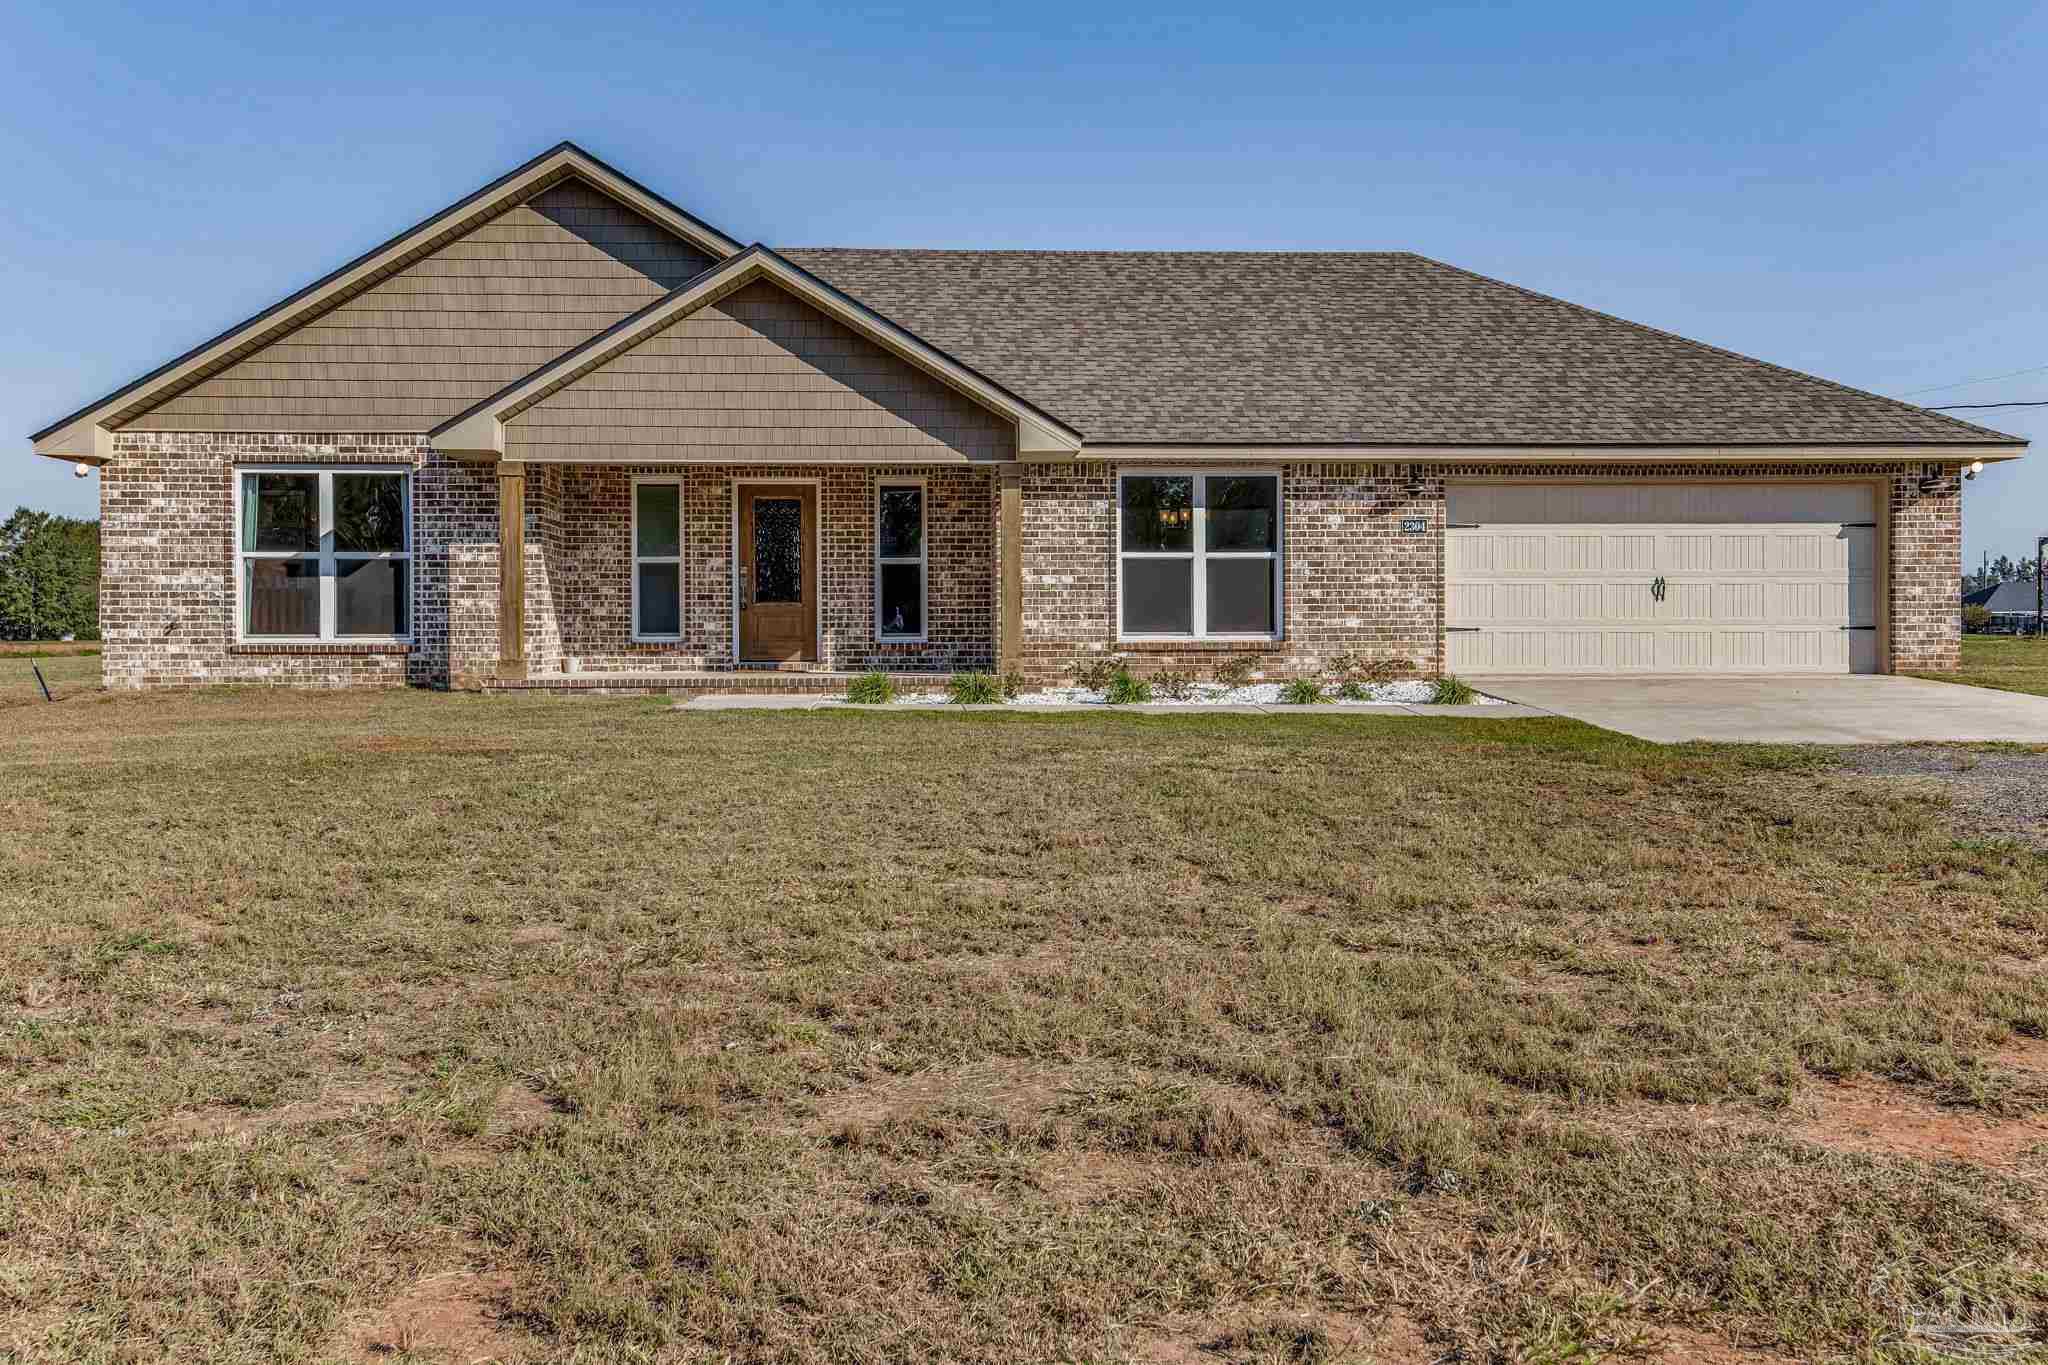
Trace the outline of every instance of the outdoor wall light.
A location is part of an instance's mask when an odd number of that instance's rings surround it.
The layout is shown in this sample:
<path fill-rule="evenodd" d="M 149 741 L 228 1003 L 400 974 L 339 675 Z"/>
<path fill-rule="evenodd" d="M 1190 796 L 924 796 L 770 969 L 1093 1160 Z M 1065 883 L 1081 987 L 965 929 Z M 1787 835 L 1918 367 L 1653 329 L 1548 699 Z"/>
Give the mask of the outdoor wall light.
<path fill-rule="evenodd" d="M 88 462 L 80 461 L 74 465 L 74 475 L 78 478 L 86 478 L 91 472 L 92 467 Z"/>
<path fill-rule="evenodd" d="M 1978 474 L 1982 472 L 1984 466 L 1982 460 L 1974 460 L 1967 468 L 1964 477 L 1967 479 L 1974 479 Z"/>

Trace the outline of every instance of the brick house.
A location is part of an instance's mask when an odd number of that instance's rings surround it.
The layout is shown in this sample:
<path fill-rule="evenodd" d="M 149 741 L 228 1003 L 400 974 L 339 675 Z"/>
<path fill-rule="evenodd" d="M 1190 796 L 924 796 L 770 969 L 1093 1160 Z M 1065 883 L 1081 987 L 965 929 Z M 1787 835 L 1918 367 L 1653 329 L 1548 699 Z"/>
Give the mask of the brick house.
<path fill-rule="evenodd" d="M 789 249 L 744 246 L 570 144 L 560 145 L 266 311 L 32 437 L 37 454 L 97 467 L 102 485 L 104 675 L 113 687 L 252 682 L 617 690 L 839 686 L 835 672 L 1012 669 L 1049 681 L 1077 657 L 1118 652 L 1146 670 L 1255 654 L 1269 677 L 1314 672 L 1340 651 L 1394 659 L 1414 673 L 1942 670 L 1957 667 L 1961 480 L 1975 462 L 2018 457 L 2018 439 L 1600 314 L 1407 253 L 1138 253 Z"/>

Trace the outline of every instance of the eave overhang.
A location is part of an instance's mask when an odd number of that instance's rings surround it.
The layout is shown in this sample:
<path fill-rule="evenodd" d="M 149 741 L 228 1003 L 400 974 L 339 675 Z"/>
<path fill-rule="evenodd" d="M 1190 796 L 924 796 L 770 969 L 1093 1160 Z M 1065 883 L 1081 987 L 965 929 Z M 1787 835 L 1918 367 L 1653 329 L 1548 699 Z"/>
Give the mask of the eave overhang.
<path fill-rule="evenodd" d="M 1865 444 L 1699 445 L 1467 445 L 1188 443 L 1088 442 L 1071 455 L 1025 455 L 1025 460 L 1165 460 L 1194 463 L 1258 460 L 1361 462 L 1638 465 L 1708 463 L 1712 464 L 1914 462 L 1954 465 L 2003 462 L 2023 457 L 2029 446 L 2024 442 Z"/>
<path fill-rule="evenodd" d="M 432 430 L 428 442 L 442 453 L 469 459 L 502 459 L 506 449 L 505 424 L 521 412 L 692 313 L 758 281 L 770 281 L 989 410 L 1016 423 L 1018 452 L 1021 458 L 1071 458 L 1084 443 L 1081 434 L 757 242 L 588 341 Z"/>
<path fill-rule="evenodd" d="M 111 433 L 127 422 L 443 246 L 447 242 L 563 180 L 576 177 L 719 260 L 739 252 L 741 244 L 569 142 L 564 142 L 283 300 L 151 372 L 31 435 L 35 455 L 100 465 L 111 458 Z"/>

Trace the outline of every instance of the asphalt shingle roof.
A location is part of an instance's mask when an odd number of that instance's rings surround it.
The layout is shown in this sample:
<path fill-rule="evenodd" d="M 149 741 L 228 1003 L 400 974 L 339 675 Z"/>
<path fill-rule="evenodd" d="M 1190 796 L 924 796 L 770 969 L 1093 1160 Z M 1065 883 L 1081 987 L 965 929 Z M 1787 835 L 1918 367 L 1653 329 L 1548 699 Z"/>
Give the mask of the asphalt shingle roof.
<path fill-rule="evenodd" d="M 1963 595 L 1962 602 L 1967 605 L 1983 605 L 1995 612 L 2018 612 L 2033 613 L 2037 606 L 2037 589 L 2033 579 L 2014 579 Z"/>
<path fill-rule="evenodd" d="M 1083 433 L 1089 443 L 1247 443 L 1591 445 L 2017 443 L 2018 438 L 1689 340 L 1407 253 L 1077 252 L 789 248 L 779 254 Z"/>

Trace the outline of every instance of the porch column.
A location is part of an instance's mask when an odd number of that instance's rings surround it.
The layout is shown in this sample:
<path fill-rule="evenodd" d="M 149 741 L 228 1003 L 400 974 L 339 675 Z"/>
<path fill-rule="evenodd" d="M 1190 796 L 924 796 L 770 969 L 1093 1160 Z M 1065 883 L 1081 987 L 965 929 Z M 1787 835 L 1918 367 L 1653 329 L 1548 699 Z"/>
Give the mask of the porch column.
<path fill-rule="evenodd" d="M 1021 483 L 1023 468 L 1020 463 L 1005 463 L 998 470 L 998 566 L 997 577 L 998 633 L 996 671 L 1001 675 L 1023 667 L 1023 568 Z"/>
<path fill-rule="evenodd" d="M 524 611 L 525 587 L 524 531 L 525 469 L 523 462 L 501 462 L 497 465 L 499 496 L 499 651 L 498 676 L 509 679 L 525 679 L 527 670 Z"/>

